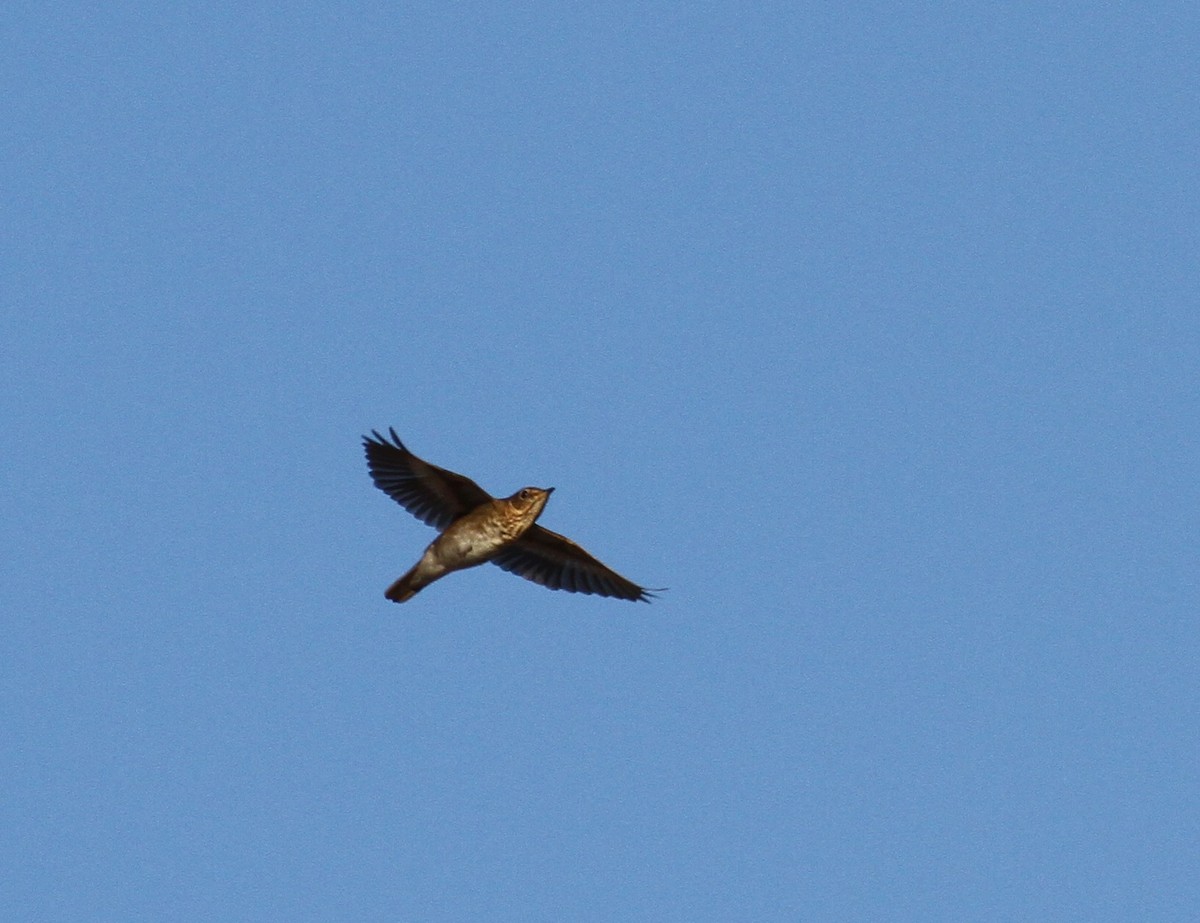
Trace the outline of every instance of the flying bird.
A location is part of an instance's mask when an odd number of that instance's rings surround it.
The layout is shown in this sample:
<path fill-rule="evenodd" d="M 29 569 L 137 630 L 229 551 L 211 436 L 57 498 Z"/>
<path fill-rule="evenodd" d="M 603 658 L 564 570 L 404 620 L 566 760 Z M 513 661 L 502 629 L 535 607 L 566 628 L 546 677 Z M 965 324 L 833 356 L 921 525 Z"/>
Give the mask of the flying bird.
<path fill-rule="evenodd" d="M 397 603 L 408 601 L 424 587 L 450 573 L 488 562 L 547 588 L 646 602 L 655 594 L 614 572 L 570 539 L 536 524 L 554 488 L 525 487 L 506 499 L 494 498 L 466 476 L 433 466 L 409 452 L 392 428 L 390 440 L 375 431 L 363 440 L 368 468 L 375 485 L 417 518 L 441 531 L 415 566 L 390 586 L 384 596 Z"/>

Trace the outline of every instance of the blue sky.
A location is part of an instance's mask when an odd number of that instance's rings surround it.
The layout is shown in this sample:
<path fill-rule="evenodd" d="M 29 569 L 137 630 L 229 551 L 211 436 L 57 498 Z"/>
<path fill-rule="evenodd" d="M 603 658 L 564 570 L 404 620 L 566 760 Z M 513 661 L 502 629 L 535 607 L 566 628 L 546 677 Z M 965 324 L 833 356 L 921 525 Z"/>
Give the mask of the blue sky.
<path fill-rule="evenodd" d="M 1 15 L 5 109 L 0 434 L 1 468 L 0 911 L 9 920 L 1192 920 L 1200 903 L 1200 594 L 1197 587 L 1200 369 L 1197 12 L 1190 4 L 298 4 L 159 4 L 10 4 Z M 504 495 L 529 483 L 558 488 L 542 519 L 639 583 L 671 589 L 650 606 L 547 591 L 489 566 L 451 577 L 400 608 L 382 596 L 434 535 L 370 484 L 359 437 L 393 425 L 416 453 Z"/>

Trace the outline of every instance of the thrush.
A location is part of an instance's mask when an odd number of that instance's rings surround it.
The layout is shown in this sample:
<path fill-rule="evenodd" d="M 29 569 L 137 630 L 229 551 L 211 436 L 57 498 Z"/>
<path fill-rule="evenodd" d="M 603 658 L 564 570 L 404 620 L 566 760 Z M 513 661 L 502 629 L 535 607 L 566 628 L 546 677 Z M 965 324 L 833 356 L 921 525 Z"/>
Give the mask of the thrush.
<path fill-rule="evenodd" d="M 600 562 L 572 540 L 536 524 L 554 488 L 525 487 L 507 498 L 496 499 L 467 477 L 433 465 L 412 454 L 390 428 L 390 440 L 375 431 L 363 440 L 368 467 L 375 485 L 420 520 L 440 530 L 438 537 L 427 547 L 418 563 L 389 587 L 384 596 L 397 603 L 407 601 L 427 585 L 450 573 L 490 562 L 507 571 L 551 589 L 648 602 L 654 593 L 628 580 Z"/>

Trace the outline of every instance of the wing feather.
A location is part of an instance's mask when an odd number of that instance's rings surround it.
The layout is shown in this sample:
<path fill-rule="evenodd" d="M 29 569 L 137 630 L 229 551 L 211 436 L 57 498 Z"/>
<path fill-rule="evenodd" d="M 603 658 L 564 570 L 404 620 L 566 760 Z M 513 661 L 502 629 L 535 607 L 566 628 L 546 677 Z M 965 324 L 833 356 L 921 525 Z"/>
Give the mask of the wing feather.
<path fill-rule="evenodd" d="M 612 597 L 635 601 L 649 601 L 655 594 L 621 576 L 566 537 L 535 524 L 516 543 L 497 554 L 491 562 L 507 571 L 551 589 Z"/>
<path fill-rule="evenodd" d="M 391 440 L 372 430 L 372 437 L 364 437 L 363 444 L 371 477 L 377 486 L 423 523 L 442 529 L 467 512 L 493 498 L 469 478 L 428 463 L 408 451 L 394 430 L 390 429 Z"/>

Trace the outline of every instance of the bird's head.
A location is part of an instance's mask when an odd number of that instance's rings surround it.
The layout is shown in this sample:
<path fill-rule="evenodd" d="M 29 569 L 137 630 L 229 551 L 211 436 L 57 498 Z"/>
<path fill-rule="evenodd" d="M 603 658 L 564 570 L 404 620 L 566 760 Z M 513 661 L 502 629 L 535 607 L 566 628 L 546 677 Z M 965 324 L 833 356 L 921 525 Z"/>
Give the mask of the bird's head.
<path fill-rule="evenodd" d="M 525 487 L 510 497 L 507 502 L 510 506 L 521 514 L 522 518 L 531 524 L 540 516 L 554 488 Z"/>

